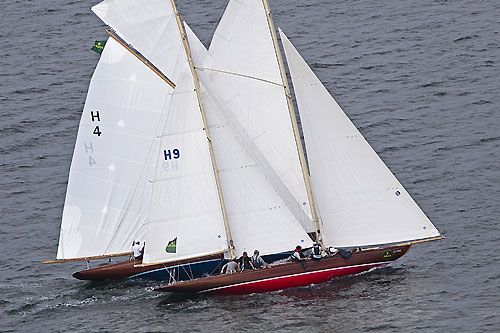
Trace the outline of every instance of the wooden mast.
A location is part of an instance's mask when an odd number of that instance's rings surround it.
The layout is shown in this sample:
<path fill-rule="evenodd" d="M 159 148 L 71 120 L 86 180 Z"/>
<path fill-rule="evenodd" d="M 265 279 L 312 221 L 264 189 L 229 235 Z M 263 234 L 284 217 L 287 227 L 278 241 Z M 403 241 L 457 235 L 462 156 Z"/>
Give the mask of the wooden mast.
<path fill-rule="evenodd" d="M 315 228 L 316 236 L 316 241 L 324 248 L 320 227 L 310 181 L 309 173 L 300 136 L 290 91 L 287 79 L 283 61 L 276 34 L 271 14 L 267 0 L 262 0 L 266 14 L 267 20 L 272 37 L 275 51 L 279 66 L 282 80 L 285 91 L 286 98 L 297 148 L 308 198 L 310 205 L 311 214 Z"/>
<path fill-rule="evenodd" d="M 172 8 L 175 14 L 177 23 L 182 40 L 188 60 L 194 83 L 200 111 L 206 135 L 215 176 L 219 198 L 228 242 L 230 253 L 232 258 L 235 259 L 234 246 L 227 217 L 227 213 L 221 187 L 219 173 L 217 166 L 207 120 L 201 96 L 201 92 L 199 80 L 193 61 L 185 33 L 184 28 L 181 23 L 180 16 L 176 8 L 175 1 L 171 0 Z"/>
<path fill-rule="evenodd" d="M 143 57 L 139 56 L 136 52 L 131 49 L 130 46 L 125 43 L 111 32 L 110 30 L 106 29 L 106 33 L 127 50 L 132 54 L 140 61 L 149 68 L 163 80 L 173 88 L 175 88 L 175 84 L 171 81 L 162 73 L 157 69 L 143 59 Z"/>

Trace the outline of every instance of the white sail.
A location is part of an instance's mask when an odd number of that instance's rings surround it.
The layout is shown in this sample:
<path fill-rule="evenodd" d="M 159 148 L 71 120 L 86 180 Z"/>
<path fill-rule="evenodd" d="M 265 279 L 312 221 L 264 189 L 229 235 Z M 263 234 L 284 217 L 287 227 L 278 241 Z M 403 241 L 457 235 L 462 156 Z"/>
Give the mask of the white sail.
<path fill-rule="evenodd" d="M 104 22 L 114 29 L 119 36 L 125 41 L 130 44 L 136 49 L 173 82 L 177 82 L 176 70 L 180 66 L 175 60 L 179 54 L 185 53 L 178 29 L 175 16 L 170 1 L 160 0 L 150 0 L 146 1 L 136 0 L 106 0 L 92 7 L 92 11 Z"/>
<path fill-rule="evenodd" d="M 259 248 L 261 254 L 269 254 L 292 250 L 296 245 L 311 246 L 312 242 L 287 205 L 282 198 L 276 191 L 252 154 L 243 143 L 243 139 L 226 118 L 226 114 L 220 110 L 227 107 L 214 99 L 208 91 L 204 90 L 202 95 L 213 144 L 226 205 L 228 220 L 235 247 L 235 254 L 240 255 L 244 250 L 250 253 Z M 187 33 L 192 55 L 195 63 L 207 56 L 207 51 L 188 27 L 186 26 Z M 202 83 L 207 82 L 200 77 Z"/>
<path fill-rule="evenodd" d="M 312 186 L 319 212 L 323 236 L 327 244 L 342 247 L 383 244 L 429 238 L 439 236 L 438 231 L 371 147 L 338 105 L 296 50 L 284 34 L 280 31 L 281 37 L 292 79 L 303 130 L 310 169 Z"/>
<path fill-rule="evenodd" d="M 109 39 L 103 52 L 91 81 L 80 124 L 72 162 L 63 214 L 57 259 L 65 259 L 130 252 L 133 240 L 144 240 L 145 233 L 143 227 L 149 211 L 154 170 L 159 141 L 154 138 L 161 132 L 164 116 L 164 107 L 169 103 L 171 87 L 113 39 Z"/>
<path fill-rule="evenodd" d="M 228 246 L 224 224 L 216 186 L 214 173 L 208 149 L 207 139 L 201 117 L 192 75 L 185 54 L 184 57 L 183 74 L 179 79 L 171 103 L 167 112 L 167 117 L 163 131 L 154 180 L 153 197 L 150 216 L 147 225 L 146 247 L 143 262 L 145 264 L 172 261 L 226 251 Z M 166 250 L 167 245 L 176 239 L 176 252 Z"/>
<path fill-rule="evenodd" d="M 111 25 L 123 39 L 130 43 L 177 85 L 175 91 L 155 73 L 120 44 L 110 39 L 92 80 L 80 127 L 72 165 L 62 226 L 58 258 L 62 259 L 128 252 L 134 240 L 147 239 L 143 263 L 164 262 L 226 251 L 228 246 L 206 137 L 202 123 L 190 68 L 171 6 L 162 1 L 106 0 L 92 9 L 106 22 Z"/>
<path fill-rule="evenodd" d="M 314 230 L 310 215 L 310 209 L 287 104 L 285 93 L 271 34 L 262 0 L 250 0 L 242 1 L 230 0 L 216 30 L 208 52 L 208 57 L 200 56 L 195 60 L 196 67 L 200 69 L 198 73 L 206 88 L 219 104 L 225 106 L 223 110 L 228 121 L 237 132 L 246 147 L 252 154 L 258 166 L 292 212 L 308 231 Z"/>

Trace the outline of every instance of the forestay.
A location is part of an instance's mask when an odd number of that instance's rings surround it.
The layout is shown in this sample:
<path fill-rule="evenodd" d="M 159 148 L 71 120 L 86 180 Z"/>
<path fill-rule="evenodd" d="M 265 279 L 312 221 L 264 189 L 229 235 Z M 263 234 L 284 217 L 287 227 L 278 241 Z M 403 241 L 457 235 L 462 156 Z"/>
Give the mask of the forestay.
<path fill-rule="evenodd" d="M 379 157 L 345 114 L 292 45 L 285 35 L 280 31 L 281 37 L 292 79 L 302 125 L 310 169 L 312 185 L 320 216 L 323 235 L 326 243 L 334 246 L 343 247 L 381 244 L 422 239 L 439 236 L 438 231 Z"/>
<path fill-rule="evenodd" d="M 143 239 L 145 234 L 143 227 L 149 211 L 154 170 L 159 141 L 154 138 L 161 132 L 165 108 L 169 101 L 172 88 L 113 39 L 109 39 L 99 61 L 91 81 L 80 124 L 70 172 L 63 214 L 57 259 L 67 259 L 130 252 L 133 240 Z"/>
<path fill-rule="evenodd" d="M 217 103 L 205 89 L 202 95 L 206 112 L 220 176 L 227 211 L 228 219 L 235 247 L 235 251 L 239 256 L 243 251 L 252 252 L 256 249 L 260 250 L 261 254 L 268 254 L 292 250 L 296 245 L 311 246 L 311 241 L 304 230 L 281 197 L 276 191 L 252 154 L 243 143 L 242 138 L 227 119 L 225 113 L 221 112 L 221 108 L 228 110 L 227 106 Z M 191 50 L 195 63 L 207 56 L 207 51 L 188 27 L 186 28 Z M 200 76 L 200 78 L 202 83 L 207 82 Z"/>
<path fill-rule="evenodd" d="M 307 231 L 314 231 L 310 215 L 310 209 L 287 104 L 283 85 L 271 34 L 263 4 L 261 0 L 236 1 L 230 0 L 226 9 L 214 34 L 207 57 L 203 57 L 199 54 L 195 62 L 201 80 L 209 93 L 219 105 L 226 118 L 238 135 L 244 146 L 252 156 L 261 171 L 297 219 L 303 224 Z"/>

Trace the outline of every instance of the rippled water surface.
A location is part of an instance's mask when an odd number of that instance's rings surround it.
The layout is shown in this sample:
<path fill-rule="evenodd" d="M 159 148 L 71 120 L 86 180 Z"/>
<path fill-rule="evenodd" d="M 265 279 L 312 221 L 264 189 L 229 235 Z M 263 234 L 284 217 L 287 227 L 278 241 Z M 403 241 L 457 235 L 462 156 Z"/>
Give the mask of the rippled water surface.
<path fill-rule="evenodd" d="M 252 331 L 416 331 L 500 331 L 500 257 L 499 253 L 500 229 L 500 101 L 499 86 L 500 2 L 495 0 L 475 1 L 393 1 L 304 1 L 270 0 L 275 24 L 281 27 L 360 130 L 447 239 L 415 246 L 410 253 L 392 266 L 318 285 L 258 295 L 232 297 L 164 295 L 153 291 L 154 284 L 136 283 L 93 284 L 72 279 L 71 273 L 86 266 L 80 262 L 46 266 L 41 261 L 55 258 L 66 184 L 79 121 L 90 78 L 99 57 L 89 49 L 94 40 L 105 40 L 104 25 L 88 9 L 98 1 L 0 1 L 0 39 L 2 46 L 0 61 L 0 237 L 2 251 L 0 277 L 0 331 L 230 331 L 242 329 Z M 181 15 L 207 45 L 227 1 L 177 1 Z"/>

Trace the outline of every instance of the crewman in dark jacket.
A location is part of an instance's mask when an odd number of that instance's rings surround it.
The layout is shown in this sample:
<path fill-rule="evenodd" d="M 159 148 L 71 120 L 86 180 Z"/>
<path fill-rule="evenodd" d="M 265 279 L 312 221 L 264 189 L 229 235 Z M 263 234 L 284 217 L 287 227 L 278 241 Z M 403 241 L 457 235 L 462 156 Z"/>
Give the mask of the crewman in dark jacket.
<path fill-rule="evenodd" d="M 291 256 L 291 260 L 295 262 L 299 262 L 302 266 L 304 270 L 307 270 L 306 259 L 303 253 L 302 254 L 302 249 L 300 245 L 298 246 L 297 246 L 294 252 Z"/>
<path fill-rule="evenodd" d="M 246 250 L 238 260 L 238 270 L 242 271 L 247 270 L 254 269 L 254 267 L 251 261 L 250 257 L 248 257 Z"/>

